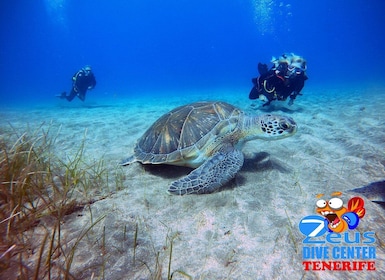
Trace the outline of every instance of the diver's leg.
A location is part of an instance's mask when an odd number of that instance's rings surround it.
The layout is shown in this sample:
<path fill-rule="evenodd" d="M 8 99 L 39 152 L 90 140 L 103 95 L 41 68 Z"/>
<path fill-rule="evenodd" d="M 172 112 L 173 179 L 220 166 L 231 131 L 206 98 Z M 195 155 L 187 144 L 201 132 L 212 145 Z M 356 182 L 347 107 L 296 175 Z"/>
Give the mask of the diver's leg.
<path fill-rule="evenodd" d="M 259 92 L 257 88 L 257 86 L 253 86 L 253 87 L 250 92 L 249 95 L 249 99 L 256 99 L 258 98 L 260 93 Z"/>
<path fill-rule="evenodd" d="M 80 92 L 78 93 L 78 97 L 81 101 L 85 101 L 86 93 L 86 91 L 82 92 Z"/>
<path fill-rule="evenodd" d="M 260 75 L 266 75 L 264 74 L 268 73 L 268 67 L 267 65 L 262 63 L 258 63 L 258 71 Z"/>
<path fill-rule="evenodd" d="M 249 99 L 257 99 L 261 93 L 260 81 L 260 77 L 256 77 L 258 78 L 253 78 L 252 81 L 254 85 L 249 94 Z"/>
<path fill-rule="evenodd" d="M 56 97 L 59 97 L 61 99 L 66 99 L 66 92 L 62 92 L 60 95 L 56 95 Z"/>
<path fill-rule="evenodd" d="M 72 88 L 70 93 L 67 97 L 66 95 L 66 99 L 70 102 L 77 96 L 77 94 L 74 89 L 75 88 Z"/>

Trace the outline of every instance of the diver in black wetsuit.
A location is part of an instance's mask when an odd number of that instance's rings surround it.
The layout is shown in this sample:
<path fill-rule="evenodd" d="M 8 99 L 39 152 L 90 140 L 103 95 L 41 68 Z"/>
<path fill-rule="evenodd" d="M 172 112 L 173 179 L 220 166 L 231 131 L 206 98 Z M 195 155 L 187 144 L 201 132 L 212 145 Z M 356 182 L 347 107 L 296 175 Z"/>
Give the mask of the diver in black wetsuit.
<path fill-rule="evenodd" d="M 96 80 L 94 75 L 90 66 L 85 66 L 76 73 L 73 75 L 72 80 L 73 82 L 71 91 L 69 95 L 67 97 L 66 92 L 64 92 L 57 97 L 59 97 L 63 99 L 67 99 L 69 102 L 73 100 L 77 95 L 79 99 L 83 101 L 85 100 L 87 90 L 90 90 L 94 88 L 96 84 Z"/>
<path fill-rule="evenodd" d="M 272 62 L 274 63 L 273 67 L 269 70 L 266 64 L 258 63 L 258 69 L 260 76 L 252 79 L 254 85 L 250 92 L 249 97 L 251 99 L 259 99 L 266 102 L 262 105 L 267 107 L 273 100 L 285 101 L 289 96 L 290 98 L 288 105 L 292 105 L 296 97 L 301 94 L 300 92 L 303 88 L 305 82 L 308 78 L 306 74 L 306 61 L 302 57 L 292 54 L 284 54 L 278 59 L 273 58 Z"/>

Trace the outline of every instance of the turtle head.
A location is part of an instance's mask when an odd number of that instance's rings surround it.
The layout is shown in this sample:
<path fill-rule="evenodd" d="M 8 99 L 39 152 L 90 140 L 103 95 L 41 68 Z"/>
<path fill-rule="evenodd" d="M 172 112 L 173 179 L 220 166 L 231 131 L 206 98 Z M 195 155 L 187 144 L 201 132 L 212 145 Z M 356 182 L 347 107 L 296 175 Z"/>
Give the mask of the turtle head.
<path fill-rule="evenodd" d="M 267 140 L 272 140 L 285 138 L 291 136 L 295 134 L 297 130 L 297 124 L 293 119 L 289 117 L 269 114 L 253 117 L 249 127 L 249 134 L 250 138 L 255 138 Z"/>

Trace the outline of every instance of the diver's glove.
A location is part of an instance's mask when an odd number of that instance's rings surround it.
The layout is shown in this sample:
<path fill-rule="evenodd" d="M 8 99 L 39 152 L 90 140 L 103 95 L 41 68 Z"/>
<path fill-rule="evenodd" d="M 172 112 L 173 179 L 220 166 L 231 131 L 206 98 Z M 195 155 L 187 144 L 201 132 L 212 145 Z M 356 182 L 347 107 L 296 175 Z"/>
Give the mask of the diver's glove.
<path fill-rule="evenodd" d="M 297 95 L 303 95 L 299 93 L 300 92 L 295 91 L 294 90 L 290 96 L 290 99 L 288 103 L 289 106 L 293 105 L 295 98 L 296 100 Z"/>

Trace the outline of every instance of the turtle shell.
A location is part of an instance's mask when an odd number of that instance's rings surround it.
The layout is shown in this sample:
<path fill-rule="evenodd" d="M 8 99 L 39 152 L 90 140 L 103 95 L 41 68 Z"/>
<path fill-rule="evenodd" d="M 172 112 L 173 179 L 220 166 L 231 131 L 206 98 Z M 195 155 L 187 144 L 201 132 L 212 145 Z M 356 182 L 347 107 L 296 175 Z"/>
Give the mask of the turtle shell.
<path fill-rule="evenodd" d="M 135 155 L 138 161 L 154 164 L 159 163 L 167 163 L 177 165 L 184 165 L 194 167 L 198 166 L 217 148 L 222 144 L 223 137 L 229 135 L 238 129 L 238 125 L 243 114 L 239 109 L 229 104 L 222 102 L 197 102 L 176 108 L 162 116 L 149 128 L 139 140 L 135 148 Z"/>

